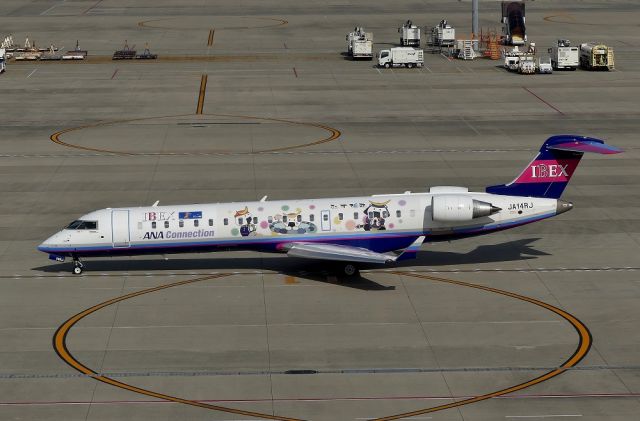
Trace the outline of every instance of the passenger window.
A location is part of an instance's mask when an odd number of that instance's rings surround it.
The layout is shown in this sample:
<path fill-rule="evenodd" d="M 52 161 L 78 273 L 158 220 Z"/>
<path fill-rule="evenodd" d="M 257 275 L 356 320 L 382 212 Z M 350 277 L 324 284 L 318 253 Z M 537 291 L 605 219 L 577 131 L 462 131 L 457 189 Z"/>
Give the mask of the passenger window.
<path fill-rule="evenodd" d="M 354 215 L 354 219 L 356 219 L 357 220 L 359 215 L 358 212 L 355 212 Z"/>
<path fill-rule="evenodd" d="M 272 216 L 268 216 L 268 223 L 272 223 L 273 222 L 273 218 Z"/>
<path fill-rule="evenodd" d="M 411 209 L 410 212 L 410 217 L 415 217 L 416 213 L 415 209 Z"/>
<path fill-rule="evenodd" d="M 329 219 L 329 215 L 328 214 L 324 214 L 323 216 L 323 220 L 326 221 L 330 220 Z"/>
<path fill-rule="evenodd" d="M 179 226 L 180 228 L 184 227 L 184 221 L 182 220 L 179 221 Z"/>
<path fill-rule="evenodd" d="M 302 217 L 301 215 L 297 215 L 297 218 L 296 218 L 298 222 L 301 222 L 302 221 Z"/>
<path fill-rule="evenodd" d="M 283 222 L 287 222 L 288 218 L 287 219 L 287 215 L 283 215 Z"/>
<path fill-rule="evenodd" d="M 396 212 L 396 217 L 400 218 L 401 216 L 401 212 L 402 211 L 398 210 Z"/>
<path fill-rule="evenodd" d="M 382 215 L 384 218 L 388 218 L 389 217 L 389 213 L 387 211 L 383 211 Z"/>
<path fill-rule="evenodd" d="M 152 229 L 156 229 L 156 225 L 157 225 L 155 221 L 153 221 L 151 225 L 152 225 Z"/>
<path fill-rule="evenodd" d="M 344 218 L 344 217 L 343 213 L 338 213 L 338 216 L 339 220 L 343 220 Z"/>
<path fill-rule="evenodd" d="M 228 224 L 228 218 L 224 218 L 223 223 L 226 227 Z"/>
<path fill-rule="evenodd" d="M 209 226 L 213 226 L 213 219 L 210 219 L 208 220 Z"/>
<path fill-rule="evenodd" d="M 169 228 L 169 221 L 165 221 L 164 223 L 164 227 L 167 228 Z"/>
<path fill-rule="evenodd" d="M 257 217 L 253 217 L 253 224 L 257 224 L 258 223 L 258 219 Z"/>
<path fill-rule="evenodd" d="M 194 219 L 194 227 L 198 227 L 199 225 L 199 221 L 198 219 Z"/>
<path fill-rule="evenodd" d="M 314 214 L 310 214 L 309 217 L 310 222 L 314 222 L 315 216 Z"/>

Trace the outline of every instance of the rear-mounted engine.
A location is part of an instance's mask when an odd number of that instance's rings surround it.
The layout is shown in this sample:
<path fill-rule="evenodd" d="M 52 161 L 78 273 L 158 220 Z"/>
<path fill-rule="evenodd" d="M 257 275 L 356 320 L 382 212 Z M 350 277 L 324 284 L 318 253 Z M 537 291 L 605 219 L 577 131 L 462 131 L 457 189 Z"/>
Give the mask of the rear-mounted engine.
<path fill-rule="evenodd" d="M 489 203 L 477 200 L 467 196 L 455 195 L 437 195 L 432 197 L 432 217 L 434 221 L 445 222 L 453 222 L 470 221 L 477 218 L 489 216 L 500 211 L 502 209 Z"/>

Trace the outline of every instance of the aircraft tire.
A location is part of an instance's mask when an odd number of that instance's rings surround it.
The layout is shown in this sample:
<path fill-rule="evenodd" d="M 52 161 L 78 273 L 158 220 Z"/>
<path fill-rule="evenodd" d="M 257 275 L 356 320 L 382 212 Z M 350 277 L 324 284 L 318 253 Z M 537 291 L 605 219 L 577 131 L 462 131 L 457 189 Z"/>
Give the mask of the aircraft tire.
<path fill-rule="evenodd" d="M 81 266 L 75 266 L 73 270 L 73 274 L 78 275 L 80 275 L 82 273 L 83 269 Z"/>
<path fill-rule="evenodd" d="M 353 277 L 358 275 L 358 269 L 355 265 L 351 263 L 348 263 L 343 266 L 343 274 L 349 277 Z"/>

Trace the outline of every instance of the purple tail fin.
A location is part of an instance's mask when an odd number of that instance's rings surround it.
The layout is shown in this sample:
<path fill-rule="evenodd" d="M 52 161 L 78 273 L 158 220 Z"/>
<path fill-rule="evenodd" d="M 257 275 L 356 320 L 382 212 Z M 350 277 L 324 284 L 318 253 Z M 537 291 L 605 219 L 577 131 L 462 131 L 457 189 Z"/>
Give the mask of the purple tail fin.
<path fill-rule="evenodd" d="M 620 149 L 607 145 L 601 140 L 587 137 L 570 135 L 556 135 L 547 139 L 536 156 L 515 180 L 508 184 L 491 186 L 486 188 L 487 193 L 506 195 L 553 198 L 558 199 L 561 195 L 578 165 L 580 160 L 585 152 L 590 152 L 602 154 L 613 154 L 623 152 Z"/>

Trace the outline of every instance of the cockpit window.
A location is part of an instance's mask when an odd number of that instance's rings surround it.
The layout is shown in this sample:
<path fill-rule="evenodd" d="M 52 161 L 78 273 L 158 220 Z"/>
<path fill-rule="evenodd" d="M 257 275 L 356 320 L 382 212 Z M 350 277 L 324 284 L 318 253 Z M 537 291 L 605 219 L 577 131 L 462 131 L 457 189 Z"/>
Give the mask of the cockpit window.
<path fill-rule="evenodd" d="M 89 221 L 77 220 L 75 221 L 74 221 L 66 227 L 66 229 L 75 230 L 96 230 L 97 228 L 97 221 Z"/>

